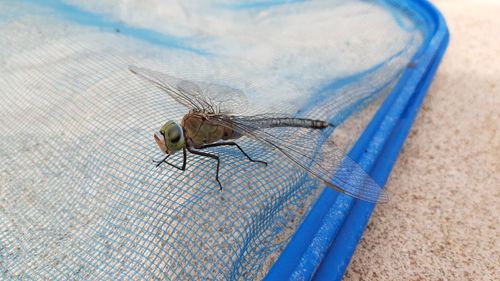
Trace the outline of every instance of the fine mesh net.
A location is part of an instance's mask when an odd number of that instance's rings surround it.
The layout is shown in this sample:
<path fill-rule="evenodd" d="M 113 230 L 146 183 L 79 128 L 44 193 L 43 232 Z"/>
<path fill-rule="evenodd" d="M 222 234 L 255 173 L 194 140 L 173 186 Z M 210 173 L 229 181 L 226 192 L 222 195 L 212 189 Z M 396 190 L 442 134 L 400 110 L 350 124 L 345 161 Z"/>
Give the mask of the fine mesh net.
<path fill-rule="evenodd" d="M 195 279 L 259 279 L 264 276 L 306 214 L 321 190 L 319 182 L 272 150 L 249 138 L 237 139 L 248 155 L 268 163 L 267 167 L 250 162 L 233 148 L 214 148 L 209 151 L 221 157 L 220 177 L 225 187 L 221 192 L 215 179 L 215 161 L 189 153 L 186 172 L 150 162 L 162 156 L 151 135 L 168 120 L 181 120 L 187 109 L 153 85 L 130 72 L 129 66 L 145 67 L 183 79 L 218 84 L 240 90 L 248 101 L 241 110 L 253 114 L 265 112 L 326 120 L 339 126 L 333 131 L 318 131 L 307 136 L 284 130 L 276 134 L 293 141 L 308 137 L 321 158 L 321 139 L 331 137 L 346 152 L 421 45 L 425 34 L 415 27 L 419 20 L 406 5 L 383 1 L 312 1 L 235 2 L 155 1 L 43 1 L 0 1 L 0 232 L 0 276 L 4 279 L 161 279 L 172 280 Z M 169 159 L 178 166 L 183 163 L 179 152 Z"/>

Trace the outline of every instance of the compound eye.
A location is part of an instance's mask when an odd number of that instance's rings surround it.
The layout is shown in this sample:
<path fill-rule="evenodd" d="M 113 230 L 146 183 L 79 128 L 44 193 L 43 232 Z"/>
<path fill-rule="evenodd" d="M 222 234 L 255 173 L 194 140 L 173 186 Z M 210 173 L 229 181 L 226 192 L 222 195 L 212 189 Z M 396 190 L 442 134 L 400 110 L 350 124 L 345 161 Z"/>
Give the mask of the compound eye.
<path fill-rule="evenodd" d="M 174 126 L 168 130 L 168 136 L 169 140 L 173 143 L 177 143 L 180 140 L 181 136 L 181 132 L 179 127 L 178 126 Z"/>

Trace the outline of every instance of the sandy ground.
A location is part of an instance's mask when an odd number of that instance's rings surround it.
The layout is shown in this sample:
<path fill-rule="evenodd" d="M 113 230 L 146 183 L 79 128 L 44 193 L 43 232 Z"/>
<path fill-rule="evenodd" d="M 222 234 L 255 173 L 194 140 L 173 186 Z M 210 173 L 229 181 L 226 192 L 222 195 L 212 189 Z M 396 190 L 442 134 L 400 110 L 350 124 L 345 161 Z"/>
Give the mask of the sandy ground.
<path fill-rule="evenodd" d="M 500 1 L 436 0 L 436 4 L 445 16 L 451 32 L 451 42 L 437 75 L 391 176 L 388 187 L 393 197 L 392 202 L 378 207 L 345 275 L 345 280 L 500 280 L 500 82 Z"/>

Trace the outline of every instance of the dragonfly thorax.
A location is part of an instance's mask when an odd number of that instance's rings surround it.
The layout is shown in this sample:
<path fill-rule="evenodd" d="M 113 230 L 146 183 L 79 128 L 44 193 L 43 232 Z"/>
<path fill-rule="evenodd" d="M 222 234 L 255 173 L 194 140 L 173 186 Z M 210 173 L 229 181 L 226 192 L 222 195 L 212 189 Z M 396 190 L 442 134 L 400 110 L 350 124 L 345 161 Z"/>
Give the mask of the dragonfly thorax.
<path fill-rule="evenodd" d="M 231 121 L 228 116 L 220 115 L 215 115 L 208 113 L 196 111 L 191 111 L 185 115 L 182 121 L 182 126 L 184 130 L 186 141 L 188 146 L 196 148 L 209 144 L 224 140 L 236 139 L 242 136 L 231 128 Z"/>
<path fill-rule="evenodd" d="M 160 149 L 165 153 L 171 155 L 185 147 L 185 141 L 183 128 L 180 125 L 173 121 L 168 121 L 161 127 L 160 131 L 154 134 L 154 138 Z"/>

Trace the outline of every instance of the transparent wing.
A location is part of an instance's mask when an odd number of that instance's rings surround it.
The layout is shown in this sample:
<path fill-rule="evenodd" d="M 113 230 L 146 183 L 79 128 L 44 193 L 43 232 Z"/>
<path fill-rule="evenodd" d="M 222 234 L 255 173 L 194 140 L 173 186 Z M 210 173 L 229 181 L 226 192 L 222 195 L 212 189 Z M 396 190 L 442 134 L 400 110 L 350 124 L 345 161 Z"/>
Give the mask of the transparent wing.
<path fill-rule="evenodd" d="M 244 135 L 259 141 L 268 147 L 284 155 L 286 159 L 306 170 L 309 174 L 320 179 L 328 186 L 340 192 L 355 198 L 370 202 L 386 202 L 389 200 L 388 196 L 383 190 L 364 170 L 360 165 L 353 160 L 331 140 L 324 141 L 321 146 L 321 131 L 317 129 L 305 128 L 292 128 L 288 127 L 272 128 L 266 128 L 262 123 L 266 116 L 270 118 L 275 118 L 277 114 L 262 114 L 260 115 L 246 117 L 240 116 L 234 117 L 230 121 L 221 119 L 218 122 Z"/>
<path fill-rule="evenodd" d="M 211 113 L 228 113 L 242 112 L 247 109 L 248 102 L 246 97 L 242 91 L 231 87 L 213 83 L 197 82 L 179 79 L 164 73 L 144 68 L 133 66 L 129 66 L 129 70 L 133 73 L 152 83 L 165 92 L 177 101 L 190 109 L 202 110 Z"/>
<path fill-rule="evenodd" d="M 217 112 L 222 113 L 229 114 L 240 113 L 245 112 L 248 108 L 248 100 L 245 94 L 240 90 L 235 88 L 214 83 L 208 83 L 200 82 L 199 84 L 202 88 L 202 94 L 206 97 L 216 106 Z"/>

